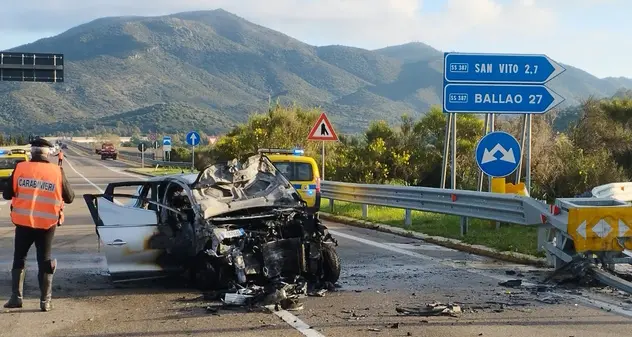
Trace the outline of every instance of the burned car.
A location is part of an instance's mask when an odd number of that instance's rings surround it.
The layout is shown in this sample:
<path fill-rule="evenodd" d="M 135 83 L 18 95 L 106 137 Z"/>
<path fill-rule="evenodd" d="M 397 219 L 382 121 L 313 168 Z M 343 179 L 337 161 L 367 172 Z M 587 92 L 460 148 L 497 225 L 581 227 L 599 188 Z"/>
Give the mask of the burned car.
<path fill-rule="evenodd" d="M 109 183 L 103 194 L 85 194 L 84 198 L 95 223 L 97 234 L 102 242 L 110 276 L 116 280 L 125 280 L 182 274 L 192 278 L 198 287 L 206 289 L 222 289 L 232 285 L 244 287 L 249 284 L 262 285 L 295 282 L 299 279 L 314 284 L 336 283 L 340 274 L 340 260 L 335 249 L 337 244 L 317 217 L 307 211 L 307 206 L 290 182 L 278 171 L 265 155 L 250 156 L 243 164 L 236 161 L 211 165 L 205 168 L 198 174 L 183 174 L 155 177 L 146 180 Z M 131 201 L 122 203 L 123 197 Z"/>

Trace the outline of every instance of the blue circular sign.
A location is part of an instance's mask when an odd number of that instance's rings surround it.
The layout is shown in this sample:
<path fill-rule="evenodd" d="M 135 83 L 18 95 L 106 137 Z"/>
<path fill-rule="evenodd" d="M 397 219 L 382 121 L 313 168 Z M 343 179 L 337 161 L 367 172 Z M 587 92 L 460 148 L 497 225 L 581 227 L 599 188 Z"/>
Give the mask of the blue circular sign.
<path fill-rule="evenodd" d="M 521 148 L 517 139 L 507 132 L 499 131 L 489 133 L 481 138 L 477 144 L 475 152 L 476 161 L 480 169 L 486 174 L 492 177 L 504 177 L 513 173 L 519 167 L 521 156 Z"/>
<path fill-rule="evenodd" d="M 199 144 L 201 139 L 200 134 L 195 131 L 191 131 L 186 134 L 186 140 L 187 144 L 191 146 L 195 146 Z"/>

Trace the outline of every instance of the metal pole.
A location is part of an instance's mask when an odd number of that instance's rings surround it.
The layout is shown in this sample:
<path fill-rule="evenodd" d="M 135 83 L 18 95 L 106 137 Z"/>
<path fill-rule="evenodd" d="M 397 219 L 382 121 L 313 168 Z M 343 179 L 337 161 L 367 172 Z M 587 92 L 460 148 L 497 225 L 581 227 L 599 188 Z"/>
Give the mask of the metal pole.
<path fill-rule="evenodd" d="M 531 168 L 532 136 L 532 114 L 528 114 L 526 117 L 527 125 L 527 148 L 525 164 L 525 183 L 528 194 L 531 195 Z"/>
<path fill-rule="evenodd" d="M 444 140 L 444 144 L 442 166 L 440 188 L 445 188 L 446 184 L 447 169 L 450 139 L 449 139 L 451 132 L 452 114 L 450 113 L 446 119 L 445 135 Z"/>
<path fill-rule="evenodd" d="M 325 180 L 325 141 L 322 141 L 322 178 L 320 179 Z"/>
<path fill-rule="evenodd" d="M 525 145 L 527 129 L 527 119 L 528 114 L 524 114 L 521 142 L 521 153 L 519 159 L 519 163 L 518 170 L 516 176 L 515 184 L 521 183 L 520 182 L 522 174 L 522 167 L 524 162 L 523 159 L 525 150 Z"/>
<path fill-rule="evenodd" d="M 452 123 L 451 145 L 452 149 L 451 158 L 451 187 L 452 189 L 456 189 L 456 157 L 457 151 L 456 142 L 457 122 L 457 118 L 456 114 L 453 114 Z"/>
<path fill-rule="evenodd" d="M 144 154 L 145 148 L 144 143 L 139 144 L 141 145 L 141 168 L 144 168 L 144 156 L 145 158 Z"/>
<path fill-rule="evenodd" d="M 484 176 L 483 172 L 481 169 L 478 175 L 478 190 L 479 192 L 482 191 Z M 488 132 L 489 128 L 489 124 L 490 114 L 488 113 L 486 114 L 485 115 L 484 134 L 486 135 Z"/>
<path fill-rule="evenodd" d="M 493 114 L 490 114 L 490 119 L 489 124 L 490 122 L 489 128 L 489 132 L 494 132 L 495 130 L 495 114 L 491 113 Z M 491 192 L 492 190 L 492 181 L 491 177 L 488 177 L 488 191 Z"/>
<path fill-rule="evenodd" d="M 193 144 L 192 149 L 192 166 L 191 170 L 193 171 L 195 167 L 194 168 L 195 158 L 195 147 Z"/>

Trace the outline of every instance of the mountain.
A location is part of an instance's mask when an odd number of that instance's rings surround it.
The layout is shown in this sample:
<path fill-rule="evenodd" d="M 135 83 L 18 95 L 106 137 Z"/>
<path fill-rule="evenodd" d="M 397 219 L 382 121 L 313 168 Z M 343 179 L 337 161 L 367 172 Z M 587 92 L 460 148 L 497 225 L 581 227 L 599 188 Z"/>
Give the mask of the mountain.
<path fill-rule="evenodd" d="M 419 116 L 441 100 L 443 56 L 441 52 L 427 45 L 418 42 L 372 50 L 336 45 L 318 47 L 310 45 L 278 32 L 252 23 L 224 10 L 186 12 L 157 17 L 116 17 L 102 18 L 73 28 L 61 34 L 15 48 L 11 51 L 64 53 L 66 60 L 65 82 L 53 84 L 4 82 L 0 89 L 0 132 L 84 131 L 96 127 L 136 127 L 141 130 L 184 130 L 194 125 L 200 130 L 211 134 L 225 131 L 233 125 L 245 121 L 250 113 L 266 111 L 269 99 L 320 107 L 327 111 L 339 132 L 354 132 L 365 128 L 372 119 L 395 121 L 404 113 Z M 551 82 L 551 87 L 567 99 L 566 105 L 572 105 L 589 96 L 610 97 L 622 88 L 632 89 L 632 79 L 622 78 L 599 79 L 579 69 L 567 66 L 568 71 Z"/>

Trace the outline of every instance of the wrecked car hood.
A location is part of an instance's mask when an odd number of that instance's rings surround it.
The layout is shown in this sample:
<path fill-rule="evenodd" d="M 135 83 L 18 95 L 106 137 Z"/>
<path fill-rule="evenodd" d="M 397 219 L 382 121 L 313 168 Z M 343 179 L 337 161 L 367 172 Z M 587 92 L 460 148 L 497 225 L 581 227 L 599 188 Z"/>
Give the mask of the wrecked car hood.
<path fill-rule="evenodd" d="M 251 208 L 282 208 L 305 207 L 305 203 L 289 181 L 279 172 L 265 155 L 253 155 L 242 163 L 235 160 L 228 162 L 209 165 L 200 172 L 192 187 L 193 196 L 199 205 L 205 219 L 223 214 Z"/>

